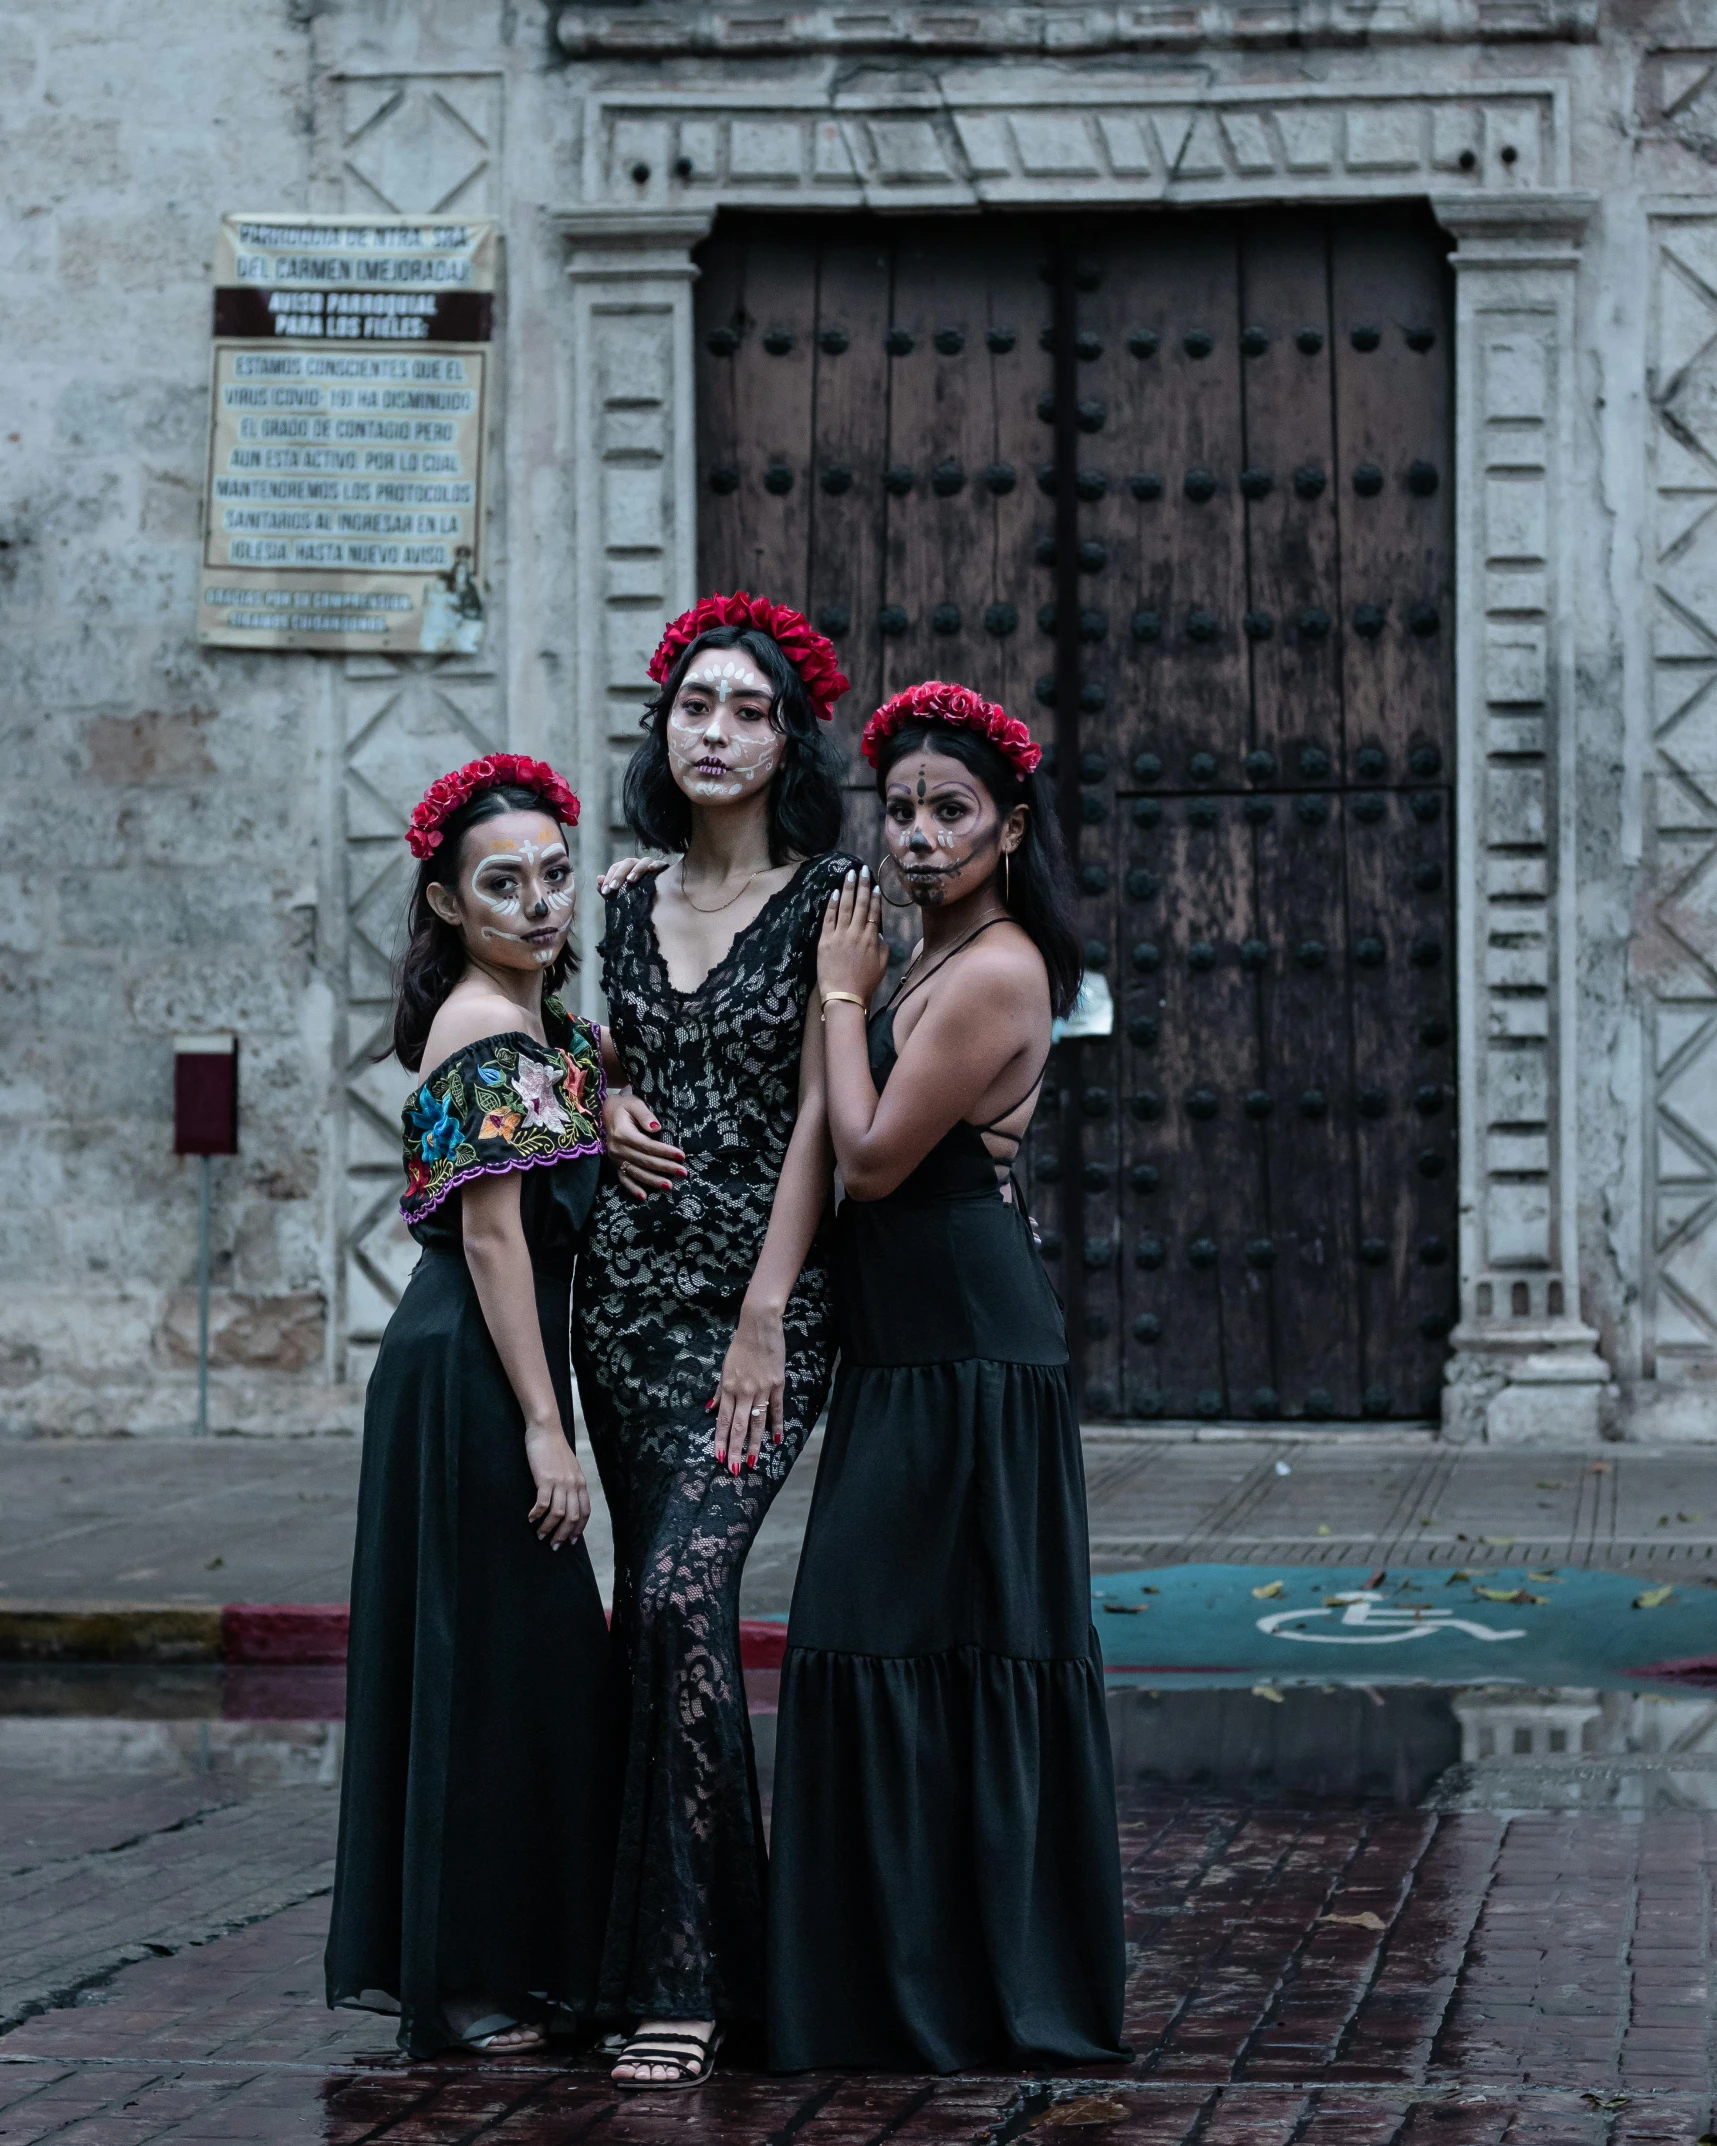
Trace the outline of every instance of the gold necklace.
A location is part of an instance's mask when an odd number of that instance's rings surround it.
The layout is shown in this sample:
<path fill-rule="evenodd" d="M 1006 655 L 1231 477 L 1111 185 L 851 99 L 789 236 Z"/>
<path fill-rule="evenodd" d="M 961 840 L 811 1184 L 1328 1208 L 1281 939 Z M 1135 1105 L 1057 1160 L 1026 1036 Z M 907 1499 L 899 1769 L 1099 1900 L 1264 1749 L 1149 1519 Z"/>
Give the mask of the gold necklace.
<path fill-rule="evenodd" d="M 692 901 L 686 889 L 684 863 L 682 859 L 681 897 L 695 913 L 706 915 L 720 913 L 729 907 L 734 906 L 766 867 L 753 871 L 733 896 L 724 902 L 707 908 Z"/>

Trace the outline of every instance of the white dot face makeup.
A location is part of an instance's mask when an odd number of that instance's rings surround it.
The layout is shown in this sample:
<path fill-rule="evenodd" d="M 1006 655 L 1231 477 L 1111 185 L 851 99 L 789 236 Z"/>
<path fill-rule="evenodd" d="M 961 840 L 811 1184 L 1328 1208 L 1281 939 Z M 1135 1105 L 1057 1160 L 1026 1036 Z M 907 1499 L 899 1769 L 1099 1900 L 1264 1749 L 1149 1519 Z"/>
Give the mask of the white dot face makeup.
<path fill-rule="evenodd" d="M 925 751 L 903 759 L 890 774 L 885 803 L 885 839 L 909 894 L 921 908 L 960 898 L 981 882 L 985 869 L 993 870 L 1000 849 L 1001 817 L 986 789 L 964 764 L 947 755 Z"/>
<path fill-rule="evenodd" d="M 741 649 L 716 649 L 697 657 L 679 689 L 664 729 L 674 781 L 693 802 L 710 806 L 737 801 L 766 786 L 780 764 L 785 742 L 774 722 L 774 688 L 752 659 Z"/>

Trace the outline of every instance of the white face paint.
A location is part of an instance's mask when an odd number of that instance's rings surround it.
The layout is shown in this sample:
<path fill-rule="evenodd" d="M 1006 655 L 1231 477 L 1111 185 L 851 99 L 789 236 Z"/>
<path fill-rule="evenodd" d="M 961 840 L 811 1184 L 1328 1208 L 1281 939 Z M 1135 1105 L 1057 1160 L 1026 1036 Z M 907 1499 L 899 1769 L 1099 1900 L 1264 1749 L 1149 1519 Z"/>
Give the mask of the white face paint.
<path fill-rule="evenodd" d="M 509 966 L 547 967 L 560 955 L 574 917 L 575 883 L 566 845 L 555 823 L 544 814 L 517 812 L 478 825 L 467 838 L 464 890 L 470 908 L 490 914 L 494 923 L 477 923 L 475 936 L 488 957 Z"/>
<path fill-rule="evenodd" d="M 666 741 L 674 780 L 692 802 L 710 807 L 735 801 L 767 785 L 780 763 L 785 744 L 773 721 L 774 689 L 747 653 L 737 650 L 710 650 L 696 660 L 679 688 L 666 725 Z"/>

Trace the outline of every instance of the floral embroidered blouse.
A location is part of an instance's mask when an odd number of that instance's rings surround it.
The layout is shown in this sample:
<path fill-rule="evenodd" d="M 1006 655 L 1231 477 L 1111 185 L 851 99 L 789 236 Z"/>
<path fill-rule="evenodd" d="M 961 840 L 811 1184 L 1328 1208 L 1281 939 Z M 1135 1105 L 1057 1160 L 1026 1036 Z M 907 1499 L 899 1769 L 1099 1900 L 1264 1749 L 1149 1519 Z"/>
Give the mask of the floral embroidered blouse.
<path fill-rule="evenodd" d="M 517 1170 L 529 1171 L 590 1158 L 590 1169 L 580 1172 L 580 1221 L 593 1196 L 602 1143 L 601 1110 L 605 1092 L 598 1025 L 567 1014 L 556 998 L 543 1004 L 546 1045 L 522 1032 L 501 1033 L 465 1047 L 437 1066 L 406 1103 L 401 1117 L 407 1187 L 400 1211 L 421 1242 L 440 1233 L 422 1228 L 458 1187 L 479 1176 Z"/>

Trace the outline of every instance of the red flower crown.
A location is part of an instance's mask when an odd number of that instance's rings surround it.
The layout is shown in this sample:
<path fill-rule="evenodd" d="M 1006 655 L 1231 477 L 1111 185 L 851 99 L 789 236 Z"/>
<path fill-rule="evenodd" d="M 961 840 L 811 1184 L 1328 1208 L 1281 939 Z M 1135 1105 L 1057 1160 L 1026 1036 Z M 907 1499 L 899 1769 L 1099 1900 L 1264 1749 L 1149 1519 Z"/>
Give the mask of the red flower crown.
<path fill-rule="evenodd" d="M 501 786 L 515 786 L 533 791 L 545 809 L 564 826 L 575 827 L 579 820 L 580 802 L 565 780 L 549 764 L 523 756 L 503 753 L 485 756 L 446 774 L 434 782 L 411 814 L 406 839 L 413 855 L 421 860 L 431 857 L 443 840 L 442 828 L 449 817 L 481 792 Z"/>
<path fill-rule="evenodd" d="M 1022 779 L 1031 775 L 1042 761 L 1042 750 L 1032 740 L 1025 724 L 963 685 L 928 680 L 910 687 L 889 700 L 872 715 L 861 737 L 861 752 L 873 767 L 878 766 L 882 742 L 900 730 L 925 722 L 975 730 L 987 739 L 1015 769 Z"/>
<path fill-rule="evenodd" d="M 850 682 L 839 669 L 833 642 L 813 629 L 802 613 L 761 597 L 738 593 L 706 597 L 668 625 L 649 664 L 648 675 L 656 684 L 665 681 L 682 652 L 703 633 L 720 626 L 754 627 L 774 639 L 798 673 L 818 717 L 830 721 L 834 702 L 849 689 Z"/>

